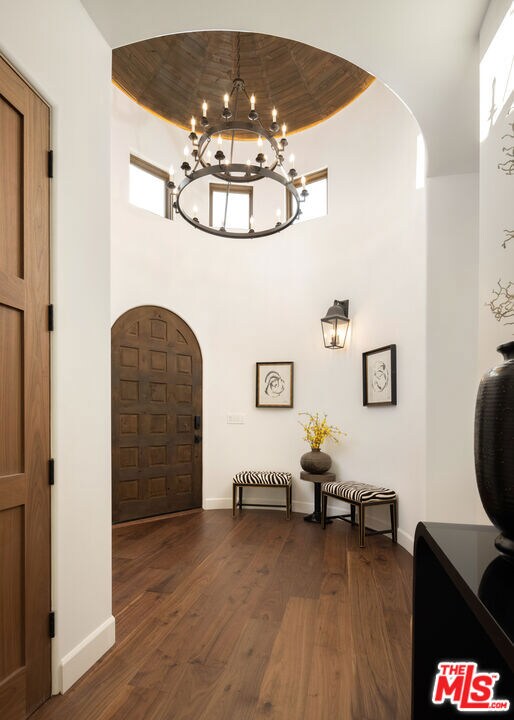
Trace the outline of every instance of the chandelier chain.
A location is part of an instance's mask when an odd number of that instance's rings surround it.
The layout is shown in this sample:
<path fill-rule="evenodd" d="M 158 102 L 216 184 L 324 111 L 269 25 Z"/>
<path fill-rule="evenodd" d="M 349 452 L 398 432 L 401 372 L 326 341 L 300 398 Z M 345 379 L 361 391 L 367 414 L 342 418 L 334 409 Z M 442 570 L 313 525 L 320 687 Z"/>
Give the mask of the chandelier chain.
<path fill-rule="evenodd" d="M 241 33 L 238 32 L 236 38 L 236 77 L 240 79 L 240 61 L 241 39 Z M 228 182 L 226 187 L 225 200 L 223 227 L 226 227 L 228 208 L 229 196 L 231 188 L 231 182 Z M 233 157 L 235 137 L 235 132 L 233 129 L 231 134 L 230 157 L 230 165 L 233 161 Z M 238 88 L 235 93 L 234 117 L 237 117 L 239 94 Z"/>
<path fill-rule="evenodd" d="M 228 182 L 227 184 L 225 202 L 224 216 L 223 227 L 226 227 L 228 211 L 229 196 L 232 182 Z M 235 137 L 235 130 L 232 130 L 231 144 L 230 149 L 230 164 L 234 163 L 233 162 L 233 157 Z M 234 117 L 237 117 L 238 104 L 239 96 L 239 92 L 236 92 L 234 108 Z M 239 33 L 238 38 L 239 40 Z"/>
<path fill-rule="evenodd" d="M 240 68 L 240 61 L 241 55 L 240 57 L 241 41 L 241 33 L 237 33 L 236 55 L 236 70 L 237 72 L 236 77 L 239 78 L 241 77 Z"/>

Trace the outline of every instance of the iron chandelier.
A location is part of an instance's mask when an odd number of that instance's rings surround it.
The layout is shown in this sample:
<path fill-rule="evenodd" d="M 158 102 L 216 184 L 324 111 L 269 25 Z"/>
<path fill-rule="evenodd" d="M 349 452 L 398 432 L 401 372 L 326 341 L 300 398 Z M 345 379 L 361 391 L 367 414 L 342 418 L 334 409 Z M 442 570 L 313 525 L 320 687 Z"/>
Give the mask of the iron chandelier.
<path fill-rule="evenodd" d="M 298 174 L 294 167 L 294 155 L 290 156 L 287 170 L 285 166 L 285 149 L 288 145 L 286 124 L 279 125 L 277 108 L 272 109 L 270 126 L 266 127 L 256 109 L 256 100 L 254 95 L 249 96 L 244 81 L 240 76 L 240 35 L 237 41 L 236 76 L 232 83 L 231 92 L 224 95 L 224 104 L 219 122 L 211 123 L 207 115 L 208 106 L 205 100 L 202 105 L 202 114 L 200 122 L 202 133 L 198 136 L 195 117 L 191 117 L 191 131 L 188 137 L 191 144 L 184 149 L 185 160 L 180 164 L 185 176 L 177 187 L 171 174 L 168 187 L 171 193 L 172 206 L 191 226 L 211 234 L 228 238 L 263 237 L 279 232 L 292 225 L 301 213 L 301 205 L 308 195 L 304 176 L 301 177 L 301 191 L 294 182 Z M 249 231 L 226 230 L 228 203 L 232 184 L 238 185 L 256 182 L 265 178 L 274 181 L 284 188 L 291 198 L 291 215 L 283 223 L 277 215 L 277 223 L 262 230 L 255 230 L 253 217 L 249 217 Z M 201 222 L 194 211 L 192 216 L 185 209 L 182 201 L 184 191 L 199 179 L 213 177 L 226 183 L 226 192 L 223 223 L 219 228 Z M 234 162 L 234 152 L 237 139 L 240 135 L 257 139 L 257 154 L 253 162 L 249 159 L 244 163 Z M 248 118 L 238 119 L 238 111 L 245 101 L 249 104 Z M 228 138 L 230 144 L 227 158 L 222 148 L 222 140 Z M 209 148 L 216 138 L 217 149 L 214 155 Z"/>

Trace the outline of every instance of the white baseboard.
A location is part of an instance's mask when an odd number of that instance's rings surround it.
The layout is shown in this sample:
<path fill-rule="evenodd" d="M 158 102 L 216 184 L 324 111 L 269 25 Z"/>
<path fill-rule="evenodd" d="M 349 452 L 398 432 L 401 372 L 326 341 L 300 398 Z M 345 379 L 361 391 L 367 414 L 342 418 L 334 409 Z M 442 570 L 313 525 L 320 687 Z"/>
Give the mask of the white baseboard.
<path fill-rule="evenodd" d="M 305 514 L 309 514 L 313 512 L 314 506 L 312 502 L 300 501 L 293 501 L 292 506 L 293 512 L 297 512 Z"/>
<path fill-rule="evenodd" d="M 401 546 L 405 549 L 412 555 L 414 554 L 414 540 L 413 536 L 409 534 L 405 531 L 398 527 L 398 541 Z"/>
<path fill-rule="evenodd" d="M 207 510 L 218 509 L 232 509 L 232 498 L 204 498 L 203 503 L 203 509 Z M 313 504 L 309 502 L 293 501 L 292 506 L 293 512 L 298 512 L 307 514 L 313 511 Z M 274 504 L 282 502 L 282 498 L 277 500 L 277 496 L 269 498 L 259 496 L 254 502 L 265 504 L 267 503 Z M 271 510 L 275 509 L 284 511 L 284 508 L 268 508 Z M 257 509 L 249 507 L 248 510 Z"/>
<path fill-rule="evenodd" d="M 111 615 L 108 619 L 92 632 L 61 660 L 59 667 L 60 681 L 60 692 L 64 693 L 111 647 L 115 641 L 115 618 Z"/>
<path fill-rule="evenodd" d="M 232 498 L 204 498 L 203 507 L 205 510 L 218 509 L 232 509 Z M 412 536 L 399 527 L 398 530 L 398 543 L 411 554 L 413 554 L 414 541 Z M 389 526 L 386 521 L 378 517 L 368 509 L 367 518 L 371 523 L 373 528 L 380 530 L 387 529 Z M 293 501 L 293 512 L 297 512 L 307 514 L 313 511 L 313 502 L 297 501 Z M 338 515 L 350 512 L 350 507 L 340 503 L 336 505 L 329 502 L 327 508 L 329 515 Z M 277 502 L 276 495 L 275 498 L 264 498 L 260 497 L 255 502 L 264 503 L 269 502 L 273 504 Z M 252 508 L 247 509 L 252 511 Z M 366 522 L 367 527 L 369 522 Z"/>
<path fill-rule="evenodd" d="M 232 499 L 228 498 L 203 498 L 203 509 L 207 510 L 220 509 L 232 509 Z"/>

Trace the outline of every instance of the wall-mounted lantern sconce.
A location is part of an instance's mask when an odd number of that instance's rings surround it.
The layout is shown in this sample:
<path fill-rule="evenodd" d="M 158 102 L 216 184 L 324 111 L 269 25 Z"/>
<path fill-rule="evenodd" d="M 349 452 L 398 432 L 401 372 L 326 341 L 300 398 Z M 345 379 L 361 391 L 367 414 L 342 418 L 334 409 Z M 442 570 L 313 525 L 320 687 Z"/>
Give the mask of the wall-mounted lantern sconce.
<path fill-rule="evenodd" d="M 348 317 L 349 307 L 349 300 L 340 301 L 334 300 L 333 305 L 329 308 L 325 317 L 321 319 L 322 330 L 325 348 L 334 349 L 340 349 L 344 348 L 350 322 Z"/>

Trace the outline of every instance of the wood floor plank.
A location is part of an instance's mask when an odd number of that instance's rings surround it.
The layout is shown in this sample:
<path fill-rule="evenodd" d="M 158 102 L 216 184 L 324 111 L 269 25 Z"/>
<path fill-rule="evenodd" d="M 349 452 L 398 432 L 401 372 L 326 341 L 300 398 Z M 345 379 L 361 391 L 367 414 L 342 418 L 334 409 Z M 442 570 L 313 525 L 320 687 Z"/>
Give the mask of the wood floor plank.
<path fill-rule="evenodd" d="M 334 720 L 334 718 L 343 718 L 347 720 L 357 720 L 357 716 L 351 715 L 352 669 L 347 659 L 348 647 L 345 651 L 337 650 L 314 643 L 309 683 L 305 701 L 304 715 L 297 715 L 305 720 Z"/>
<path fill-rule="evenodd" d="M 165 547 L 172 548 L 176 540 L 180 540 L 189 535 L 204 534 L 209 527 L 218 527 L 219 536 L 219 520 L 212 518 L 204 518 L 199 526 L 196 516 L 203 513 L 196 513 L 191 515 L 178 515 L 172 518 L 168 517 L 164 519 L 136 525 L 118 527 L 114 525 L 112 535 L 113 557 L 129 559 L 145 562 Z M 228 532 L 232 529 L 227 517 L 224 524 Z"/>
<path fill-rule="evenodd" d="M 116 590 L 113 594 L 113 613 L 116 617 L 123 609 L 128 606 L 138 598 L 141 593 L 141 588 L 158 587 L 164 582 L 167 576 L 166 570 L 155 569 L 148 566 L 133 570 L 132 578 L 123 582 L 118 582 L 116 586 Z M 135 585 L 132 579 L 136 575 L 141 583 L 141 586 Z"/>
<path fill-rule="evenodd" d="M 116 616 L 116 641 L 118 645 L 128 637 L 133 632 L 152 617 L 159 616 L 165 604 L 166 597 L 162 594 L 146 591 L 144 591 L 129 604 L 122 608 Z"/>
<path fill-rule="evenodd" d="M 390 643 L 383 608 L 373 572 L 372 554 L 369 547 L 362 550 L 348 552 L 348 568 L 350 599 L 349 603 L 352 631 L 353 677 L 351 700 L 351 717 L 361 720 L 377 720 L 381 718 L 394 718 L 407 717 L 397 692 L 398 680 L 396 674 L 399 670 L 394 667 L 390 651 Z"/>
<path fill-rule="evenodd" d="M 273 720 L 390 720 L 407 720 L 410 673 L 410 629 L 412 562 L 409 554 L 381 536 L 368 539 L 366 549 L 358 548 L 358 533 L 345 523 L 335 522 L 323 532 L 319 526 L 304 523 L 300 514 L 287 521 L 282 513 L 267 510 L 243 511 L 234 520 L 228 510 L 204 512 L 113 529 L 113 595 L 117 628 L 115 646 L 63 696 L 54 698 L 32 715 L 35 720 Z"/>
<path fill-rule="evenodd" d="M 372 568 L 380 603 L 383 609 L 392 667 L 395 669 L 395 687 L 399 700 L 406 713 L 410 703 L 410 667 L 412 644 L 411 638 L 412 594 L 412 561 L 406 568 L 405 563 L 405 552 L 391 552 L 391 546 L 382 538 L 380 542 L 374 543 L 369 550 L 372 555 Z M 405 677 L 409 677 L 409 682 L 404 682 Z"/>
<path fill-rule="evenodd" d="M 78 717 L 90 720 L 111 720 L 118 710 L 126 701 L 130 694 L 131 689 L 127 686 L 121 685 L 114 694 L 106 698 L 102 706 L 91 704 L 87 701 L 87 706 L 83 697 L 75 693 L 71 695 L 68 693 L 64 696 L 54 696 L 31 717 L 37 717 L 37 720 L 69 720 L 72 718 Z"/>
<path fill-rule="evenodd" d="M 244 544 L 234 552 L 227 556 L 223 543 L 215 553 L 221 553 L 224 563 L 219 573 L 186 612 L 182 614 L 172 634 L 168 635 L 156 651 L 147 668 L 135 675 L 131 683 L 137 686 L 157 688 L 164 691 L 174 688 L 175 693 L 181 692 L 190 685 L 190 677 L 198 675 L 202 668 L 207 668 L 211 683 L 217 682 L 217 675 L 222 673 L 246 622 L 249 611 L 258 600 L 272 568 L 288 536 L 289 528 L 273 524 L 261 538 L 261 545 Z M 212 690 L 205 682 L 201 692 L 209 698 Z M 177 697 L 177 706 L 182 702 Z"/>
<path fill-rule="evenodd" d="M 304 720 L 309 720 L 314 717 L 320 720 L 333 720 L 334 714 L 338 717 L 351 719 L 351 697 L 353 678 L 352 662 L 348 662 L 348 654 L 353 642 L 351 622 L 349 583 L 347 571 L 347 549 L 350 538 L 348 528 L 340 524 L 334 524 L 326 537 L 323 560 L 323 574 L 321 583 L 319 605 L 309 684 L 304 712 Z"/>
<path fill-rule="evenodd" d="M 351 625 L 349 579 L 347 569 L 347 559 L 349 536 L 348 529 L 340 524 L 332 528 L 325 544 L 322 567 L 323 571 L 320 587 L 320 603 L 317 624 L 316 642 L 318 646 L 330 648 L 336 651 L 346 652 L 352 643 Z"/>
<path fill-rule="evenodd" d="M 324 537 L 321 533 L 320 527 L 304 523 L 302 516 L 294 516 L 290 534 L 276 563 L 275 571 L 270 577 L 253 616 L 264 619 L 281 620 L 283 616 L 290 597 L 318 598 L 321 584 Z"/>
<path fill-rule="evenodd" d="M 271 655 L 273 646 L 280 627 L 280 623 L 267 620 L 251 619 L 246 622 L 223 672 L 198 720 L 226 720 L 230 718 L 249 718 L 253 717 L 258 701 L 261 683 Z"/>
<path fill-rule="evenodd" d="M 207 587 L 197 585 L 195 596 L 188 593 L 182 604 L 176 603 L 172 594 L 169 607 L 174 609 L 174 621 L 172 629 L 163 640 L 147 667 L 135 674 L 131 682 L 138 687 L 151 687 L 166 690 L 171 686 L 177 686 L 177 678 L 188 671 L 188 665 L 194 661 L 198 664 L 198 656 L 205 654 L 205 648 L 214 633 L 218 633 L 220 625 L 219 617 L 233 593 L 246 591 L 238 586 L 233 589 L 234 581 L 250 560 L 252 553 L 249 549 L 243 550 L 236 554 L 227 555 L 221 546 L 217 553 L 218 557 L 218 571 L 212 578 Z"/>
<path fill-rule="evenodd" d="M 269 663 L 261 687 L 256 709 L 255 718 L 267 718 L 271 720 L 303 720 L 306 695 L 308 691 L 314 642 L 315 642 L 316 622 L 319 603 L 316 599 L 300 597 L 290 597 L 280 629 L 274 644 Z"/>
<path fill-rule="evenodd" d="M 131 687 L 124 688 L 124 695 L 120 698 L 123 702 L 118 702 L 116 708 L 111 707 L 108 716 L 109 720 L 125 720 L 129 717 L 133 720 L 168 720 L 173 716 L 170 712 L 168 701 L 169 699 L 165 693 L 149 689 L 143 689 Z M 103 716 L 97 720 L 105 720 Z"/>

